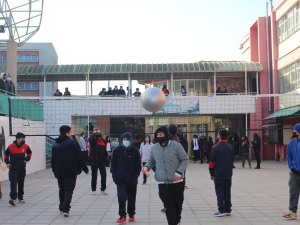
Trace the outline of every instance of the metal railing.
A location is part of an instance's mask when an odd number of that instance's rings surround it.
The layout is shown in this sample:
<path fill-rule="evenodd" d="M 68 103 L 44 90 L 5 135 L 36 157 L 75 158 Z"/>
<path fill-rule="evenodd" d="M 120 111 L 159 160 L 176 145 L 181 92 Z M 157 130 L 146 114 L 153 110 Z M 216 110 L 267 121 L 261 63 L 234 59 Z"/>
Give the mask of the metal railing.
<path fill-rule="evenodd" d="M 46 149 L 46 156 L 47 156 L 51 157 L 52 155 L 52 148 L 53 144 L 55 141 L 54 139 L 49 136 L 46 136 L 46 147 L 45 145 Z"/>

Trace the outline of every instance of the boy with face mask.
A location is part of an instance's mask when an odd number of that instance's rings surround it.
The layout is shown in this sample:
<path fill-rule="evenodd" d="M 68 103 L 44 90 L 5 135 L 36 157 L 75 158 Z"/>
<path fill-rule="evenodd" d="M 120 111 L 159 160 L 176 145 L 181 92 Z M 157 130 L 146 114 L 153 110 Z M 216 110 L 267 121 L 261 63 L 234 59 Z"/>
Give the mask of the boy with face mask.
<path fill-rule="evenodd" d="M 6 89 L 5 83 L 6 79 L 6 74 L 5 73 L 1 73 L 0 76 L 0 90 L 1 90 L 5 91 Z"/>
<path fill-rule="evenodd" d="M 135 214 L 136 197 L 137 189 L 138 178 L 140 174 L 141 168 L 141 159 L 139 150 L 133 144 L 133 137 L 131 133 L 128 132 L 123 134 L 120 138 L 120 145 L 113 150 L 111 161 L 111 171 L 113 180 L 117 186 L 117 193 L 119 205 L 119 213 L 120 217 L 117 221 L 117 223 L 126 223 L 126 215 L 129 214 L 129 222 L 134 222 L 135 220 L 134 216 Z M 127 213 L 126 212 L 126 202 L 128 198 L 127 207 Z"/>
<path fill-rule="evenodd" d="M 5 82 L 6 90 L 8 92 L 15 94 L 15 86 L 13 82 L 11 80 L 11 76 L 12 75 L 8 74 Z"/>
<path fill-rule="evenodd" d="M 9 177 L 11 190 L 9 203 L 14 206 L 16 205 L 16 200 L 18 196 L 18 203 L 25 203 L 23 198 L 24 192 L 24 183 L 26 172 L 26 165 L 28 161 L 30 161 L 32 154 L 31 150 L 27 144 L 25 144 L 25 135 L 22 133 L 16 133 L 16 139 L 13 144 L 9 145 L 5 152 L 5 157 L 4 155 L 6 165 L 9 170 Z M 18 193 L 17 190 L 17 185 L 18 187 Z"/>

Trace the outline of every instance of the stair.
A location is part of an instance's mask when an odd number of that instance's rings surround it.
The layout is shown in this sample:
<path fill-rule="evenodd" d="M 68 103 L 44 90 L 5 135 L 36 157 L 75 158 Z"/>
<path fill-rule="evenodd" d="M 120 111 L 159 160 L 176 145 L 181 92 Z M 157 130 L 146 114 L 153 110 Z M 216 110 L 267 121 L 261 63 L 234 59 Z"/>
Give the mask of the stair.
<path fill-rule="evenodd" d="M 52 168 L 51 167 L 51 157 L 47 155 L 46 156 L 46 169 Z"/>

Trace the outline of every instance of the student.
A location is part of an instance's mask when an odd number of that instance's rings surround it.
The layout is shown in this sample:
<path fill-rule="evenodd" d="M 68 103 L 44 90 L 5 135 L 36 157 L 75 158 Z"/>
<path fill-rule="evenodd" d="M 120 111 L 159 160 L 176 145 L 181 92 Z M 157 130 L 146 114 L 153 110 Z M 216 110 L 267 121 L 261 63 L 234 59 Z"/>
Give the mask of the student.
<path fill-rule="evenodd" d="M 112 92 L 112 94 L 115 96 L 113 97 L 118 97 L 120 93 L 120 92 L 117 85 L 115 85 L 115 87 Z"/>
<path fill-rule="evenodd" d="M 112 88 L 113 87 L 109 87 L 109 89 L 106 93 L 107 96 L 114 96 L 114 94 Z"/>
<path fill-rule="evenodd" d="M 111 147 L 111 139 L 109 135 L 107 137 L 106 135 L 105 142 L 106 146 L 106 150 L 108 154 L 108 160 L 107 164 L 108 168 L 110 166 L 111 156 L 111 150 L 112 152 Z"/>
<path fill-rule="evenodd" d="M 11 80 L 11 76 L 9 73 L 7 76 L 6 82 L 5 80 L 6 91 L 11 93 L 15 94 L 15 85 Z"/>
<path fill-rule="evenodd" d="M 85 132 L 82 132 L 80 137 L 79 140 L 79 144 L 84 158 L 86 163 L 87 163 L 88 156 L 88 152 L 87 145 L 85 140 L 86 136 Z"/>
<path fill-rule="evenodd" d="M 255 157 L 257 162 L 257 166 L 253 169 L 260 169 L 260 167 L 261 159 L 260 154 L 261 150 L 260 152 L 261 146 L 261 140 L 258 134 L 256 133 L 254 133 L 253 137 L 254 139 L 252 143 L 254 152 L 255 153 Z"/>
<path fill-rule="evenodd" d="M 167 86 L 165 85 L 164 84 L 162 91 L 164 92 L 165 96 L 169 96 L 169 90 L 167 90 Z"/>
<path fill-rule="evenodd" d="M 182 206 L 184 198 L 183 173 L 185 172 L 188 165 L 188 157 L 181 144 L 173 141 L 169 141 L 169 132 L 167 126 L 160 126 L 156 131 L 154 135 L 157 143 L 152 146 L 149 159 L 143 169 L 143 173 L 147 175 L 151 168 L 156 165 L 155 179 L 158 181 L 159 192 L 159 196 L 164 204 L 166 210 L 166 214 L 167 220 L 169 225 L 175 225 L 180 224 L 181 218 Z"/>
<path fill-rule="evenodd" d="M 121 96 L 125 96 L 125 91 L 122 86 L 120 86 L 119 93 L 120 96 L 123 95 Z"/>
<path fill-rule="evenodd" d="M 186 96 L 186 91 L 184 87 L 185 86 L 181 86 L 181 92 L 182 96 Z"/>
<path fill-rule="evenodd" d="M 133 94 L 134 97 L 140 97 L 141 96 L 141 92 L 139 92 L 139 88 L 136 88 L 136 90 Z"/>
<path fill-rule="evenodd" d="M 53 96 L 62 96 L 62 94 L 59 89 L 57 89 Z"/>
<path fill-rule="evenodd" d="M 178 129 L 177 131 L 177 135 L 179 138 L 179 140 L 184 149 L 187 154 L 188 154 L 188 143 L 187 139 L 183 137 L 183 133 L 181 129 Z M 188 188 L 188 186 L 186 186 L 186 172 L 184 172 L 184 178 L 183 180 L 184 186 L 187 190 Z"/>
<path fill-rule="evenodd" d="M 207 140 L 205 136 L 202 136 L 202 139 L 200 143 L 200 155 L 201 163 L 202 165 L 205 157 L 206 159 L 207 152 L 206 154 Z M 207 162 L 208 164 L 208 160 L 207 158 Z"/>
<path fill-rule="evenodd" d="M 234 141 L 234 135 L 232 134 L 230 134 L 227 139 L 227 143 L 231 145 L 233 148 L 234 149 L 235 142 Z M 235 168 L 235 166 L 232 167 Z"/>
<path fill-rule="evenodd" d="M 89 171 L 82 155 L 80 147 L 78 143 L 72 138 L 71 127 L 64 125 L 60 127 L 60 135 L 55 141 L 52 148 L 52 155 L 51 162 L 52 170 L 54 174 L 57 179 L 59 188 L 59 201 L 60 199 L 59 209 L 65 217 L 69 217 L 70 206 L 74 190 L 76 185 L 77 175 L 81 174 L 82 170 L 87 174 L 89 174 Z"/>
<path fill-rule="evenodd" d="M 120 138 L 120 145 L 113 150 L 111 161 L 111 168 L 112 176 L 113 180 L 117 186 L 117 192 L 119 207 L 119 213 L 120 217 L 117 221 L 117 223 L 126 223 L 126 215 L 129 214 L 129 222 L 135 222 L 135 214 L 136 199 L 138 179 L 141 171 L 141 160 L 140 156 L 139 149 L 133 146 L 133 138 L 131 133 L 128 132 L 123 134 Z M 126 200 L 127 202 L 127 213 L 126 212 Z"/>
<path fill-rule="evenodd" d="M 140 154 L 142 158 L 143 167 L 146 164 L 150 156 L 151 147 L 153 144 L 152 142 L 151 144 L 151 139 L 149 135 L 146 135 L 145 137 L 145 141 L 141 144 L 140 149 Z M 147 181 L 147 175 L 143 174 L 143 185 L 146 185 Z M 152 168 L 155 173 L 155 166 Z"/>
<path fill-rule="evenodd" d="M 209 159 L 212 147 L 214 146 L 213 139 L 213 138 L 209 136 L 209 139 L 206 144 L 206 155 L 208 163 L 209 163 Z"/>
<path fill-rule="evenodd" d="M 169 139 L 170 141 L 174 141 L 178 143 L 180 143 L 179 139 L 177 135 L 177 126 L 174 124 L 170 124 L 168 128 L 169 128 L 170 135 Z"/>
<path fill-rule="evenodd" d="M 299 123 L 294 126 L 294 130 L 296 133 L 297 137 L 293 139 L 290 140 L 288 145 L 287 148 L 287 160 L 288 166 L 291 171 L 289 173 L 290 176 L 288 184 L 289 184 L 289 196 L 290 194 L 289 203 L 289 208 L 290 212 L 288 214 L 284 214 L 283 217 L 290 219 L 297 219 L 297 213 L 298 205 L 300 190 L 300 123 Z"/>
<path fill-rule="evenodd" d="M 71 97 L 71 94 L 69 90 L 68 91 L 68 87 L 65 88 L 64 96 Z"/>
<path fill-rule="evenodd" d="M 0 76 L 0 90 L 3 90 L 5 92 L 6 91 L 6 87 L 5 83 L 6 79 L 6 74 L 2 72 Z"/>
<path fill-rule="evenodd" d="M 26 165 L 28 161 L 30 161 L 32 154 L 30 147 L 25 143 L 25 135 L 22 133 L 16 133 L 16 140 L 10 145 L 8 147 L 5 152 L 4 158 L 6 165 L 9 170 L 9 174 L 10 186 L 11 189 L 10 194 L 11 199 L 8 201 L 11 205 L 15 206 L 17 197 L 18 197 L 18 203 L 25 203 L 23 198 L 24 192 L 24 184 L 26 173 Z"/>
<path fill-rule="evenodd" d="M 191 142 L 191 147 L 193 151 L 194 159 L 194 163 L 196 163 L 199 159 L 199 164 L 200 162 L 200 156 L 199 143 L 198 136 L 195 134 L 193 137 L 192 144 Z"/>
<path fill-rule="evenodd" d="M 106 94 L 106 89 L 104 88 L 103 87 L 99 94 L 101 96 L 105 96 Z"/>
<path fill-rule="evenodd" d="M 231 206 L 232 208 L 231 199 L 231 194 L 232 176 L 234 161 L 233 162 L 234 154 L 234 150 L 232 146 L 228 144 L 226 140 L 228 134 L 225 129 L 220 129 L 218 135 L 219 143 L 213 147 L 211 153 L 209 163 L 209 170 L 211 178 L 214 181 L 218 204 L 218 212 L 213 215 L 217 217 L 226 216 L 231 216 Z"/>
<path fill-rule="evenodd" d="M 242 139 L 242 155 L 243 153 L 242 162 L 242 167 L 239 169 L 244 169 L 245 160 L 247 160 L 249 164 L 249 168 L 251 169 L 251 162 L 249 156 L 249 141 L 247 136 L 243 136 Z"/>
<path fill-rule="evenodd" d="M 108 154 L 109 155 L 111 154 L 106 151 L 106 146 L 100 130 L 96 129 L 93 133 L 88 139 L 90 148 L 90 153 L 88 158 L 88 162 L 87 164 L 91 166 L 91 183 L 92 195 L 96 195 L 97 182 L 98 170 L 98 168 L 101 176 L 101 185 L 100 194 L 103 195 L 108 195 L 108 193 L 106 190 L 106 181 L 107 177 L 106 168 Z"/>

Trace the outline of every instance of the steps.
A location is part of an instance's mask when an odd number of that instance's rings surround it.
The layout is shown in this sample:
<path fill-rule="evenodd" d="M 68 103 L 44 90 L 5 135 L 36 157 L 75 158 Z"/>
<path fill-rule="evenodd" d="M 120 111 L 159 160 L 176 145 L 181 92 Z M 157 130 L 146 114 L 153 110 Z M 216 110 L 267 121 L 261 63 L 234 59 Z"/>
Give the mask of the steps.
<path fill-rule="evenodd" d="M 46 156 L 46 169 L 52 168 L 51 167 L 51 157 L 47 155 Z"/>

